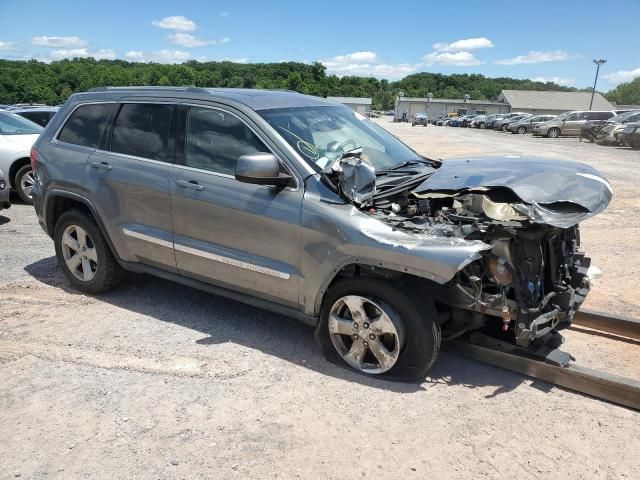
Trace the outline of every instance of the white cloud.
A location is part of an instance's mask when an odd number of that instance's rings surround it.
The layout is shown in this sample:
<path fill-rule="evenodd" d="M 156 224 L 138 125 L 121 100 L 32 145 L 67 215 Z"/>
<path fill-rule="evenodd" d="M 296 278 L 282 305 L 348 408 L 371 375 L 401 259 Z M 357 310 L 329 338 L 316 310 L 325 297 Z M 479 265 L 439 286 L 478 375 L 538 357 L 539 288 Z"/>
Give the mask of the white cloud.
<path fill-rule="evenodd" d="M 631 81 L 636 78 L 640 77 L 640 67 L 633 70 L 622 70 L 608 74 L 602 76 L 609 82 L 615 84 L 622 83 Z"/>
<path fill-rule="evenodd" d="M 167 29 L 184 32 L 196 30 L 196 24 L 192 21 L 183 16 L 169 16 L 159 20 L 153 20 L 152 25 L 160 28 Z"/>
<path fill-rule="evenodd" d="M 8 42 L 0 41 L 0 50 L 12 50 L 15 48 L 13 43 L 12 42 Z"/>
<path fill-rule="evenodd" d="M 380 78 L 400 78 L 404 76 L 415 72 L 421 65 L 419 64 L 388 64 L 383 62 L 375 52 L 367 51 L 359 51 L 351 53 L 337 56 L 321 60 L 320 61 L 327 69 L 328 73 L 340 76 L 350 75 L 359 76 L 374 76 Z"/>
<path fill-rule="evenodd" d="M 182 63 L 189 60 L 193 60 L 191 52 L 180 50 L 163 49 L 151 52 L 136 51 L 132 50 L 125 53 L 125 59 L 131 61 L 144 62 L 163 63 L 167 64 Z M 203 57 L 198 57 L 197 60 L 205 61 Z"/>
<path fill-rule="evenodd" d="M 230 40 L 227 36 L 219 40 L 206 40 L 200 39 L 191 34 L 185 33 L 176 33 L 168 36 L 167 38 L 170 43 L 176 44 L 186 48 L 193 48 L 206 46 L 211 45 L 230 43 Z"/>
<path fill-rule="evenodd" d="M 539 63 L 557 61 L 563 61 L 572 57 L 567 52 L 560 50 L 555 51 L 542 52 L 540 51 L 530 51 L 528 54 L 506 59 L 497 60 L 494 64 L 505 65 L 535 64 Z"/>
<path fill-rule="evenodd" d="M 37 36 L 33 37 L 31 42 L 33 45 L 49 47 L 60 48 L 81 48 L 86 46 L 87 42 L 83 40 L 76 36 L 61 37 L 59 36 Z"/>
<path fill-rule="evenodd" d="M 102 59 L 113 60 L 116 58 L 115 52 L 111 49 L 90 50 L 86 48 L 77 48 L 75 49 L 60 49 L 51 51 L 50 56 L 51 60 L 57 60 L 65 58 L 88 57 L 92 57 L 98 60 Z"/>
<path fill-rule="evenodd" d="M 493 48 L 494 46 L 492 41 L 484 37 L 478 37 L 476 38 L 463 39 L 450 43 L 437 43 L 432 46 L 434 50 L 442 52 L 455 52 L 486 48 Z"/>
<path fill-rule="evenodd" d="M 433 52 L 428 54 L 423 57 L 423 60 L 426 66 L 437 64 L 456 66 L 473 66 L 482 64 L 483 62 L 477 59 L 472 53 L 464 51 L 452 52 L 454 53 L 446 52 Z"/>
<path fill-rule="evenodd" d="M 556 76 L 552 77 L 536 77 L 531 79 L 532 81 L 539 82 L 547 83 L 548 82 L 552 82 L 558 85 L 564 85 L 562 86 L 572 85 L 575 83 L 575 79 L 571 78 L 563 78 Z"/>

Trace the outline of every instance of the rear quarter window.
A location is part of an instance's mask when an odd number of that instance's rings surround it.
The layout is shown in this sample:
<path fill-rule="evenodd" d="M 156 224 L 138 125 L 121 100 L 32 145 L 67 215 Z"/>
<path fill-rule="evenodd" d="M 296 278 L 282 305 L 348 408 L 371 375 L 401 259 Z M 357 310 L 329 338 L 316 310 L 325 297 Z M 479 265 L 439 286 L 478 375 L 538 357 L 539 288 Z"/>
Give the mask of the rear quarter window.
<path fill-rule="evenodd" d="M 100 148 L 106 139 L 106 134 L 117 105 L 112 103 L 104 103 L 102 104 L 96 104 L 82 105 L 75 109 L 60 132 L 58 139 L 61 142 L 93 148 Z"/>

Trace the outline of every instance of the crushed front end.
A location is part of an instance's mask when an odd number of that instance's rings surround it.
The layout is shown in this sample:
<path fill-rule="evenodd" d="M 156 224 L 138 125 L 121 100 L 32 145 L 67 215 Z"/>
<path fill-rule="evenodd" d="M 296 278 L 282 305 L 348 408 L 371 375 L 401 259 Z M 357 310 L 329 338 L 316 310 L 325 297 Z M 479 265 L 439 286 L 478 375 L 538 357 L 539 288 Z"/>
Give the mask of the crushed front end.
<path fill-rule="evenodd" d="M 595 269 L 580 248 L 579 222 L 604 210 L 611 199 L 612 191 L 608 183 L 595 169 L 575 162 L 504 159 L 500 161 L 482 159 L 471 161 L 447 161 L 425 180 L 413 183 L 411 169 L 397 171 L 376 181 L 376 191 L 369 201 L 360 205 L 361 210 L 396 229 L 418 235 L 455 238 L 483 242 L 487 246 L 478 259 L 466 265 L 447 284 L 428 286 L 439 307 L 443 340 L 452 339 L 477 330 L 520 348 L 535 351 L 544 343 L 554 348 L 563 341 L 557 331 L 568 327 L 590 289 Z"/>

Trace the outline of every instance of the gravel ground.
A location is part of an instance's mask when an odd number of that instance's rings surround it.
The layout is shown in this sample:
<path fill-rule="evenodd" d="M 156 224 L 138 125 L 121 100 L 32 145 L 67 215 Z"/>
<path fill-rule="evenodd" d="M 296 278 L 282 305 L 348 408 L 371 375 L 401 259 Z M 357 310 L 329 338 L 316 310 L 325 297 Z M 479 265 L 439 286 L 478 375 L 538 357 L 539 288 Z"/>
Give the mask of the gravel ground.
<path fill-rule="evenodd" d="M 444 353 L 430 376 L 421 386 L 373 381 L 325 362 L 313 342 L 312 329 L 279 316 L 155 278 L 133 275 L 117 290 L 100 296 L 86 296 L 71 290 L 55 263 L 52 243 L 38 227 L 32 208 L 17 204 L 0 217 L 0 478 L 284 478 L 406 478 L 633 479 L 640 466 L 640 414 L 536 381 Z M 606 274 L 589 299 L 589 307 L 640 316 L 637 275 L 640 261 L 633 245 L 639 225 L 633 186 L 638 183 L 638 152 L 580 144 L 576 139 L 547 140 L 492 132 L 380 123 L 427 155 L 444 158 L 469 155 L 514 154 L 581 159 L 600 168 L 611 180 L 617 195 L 609 211 L 585 223 L 582 242 Z M 640 346 L 571 331 L 565 346 L 582 364 L 640 378 Z"/>

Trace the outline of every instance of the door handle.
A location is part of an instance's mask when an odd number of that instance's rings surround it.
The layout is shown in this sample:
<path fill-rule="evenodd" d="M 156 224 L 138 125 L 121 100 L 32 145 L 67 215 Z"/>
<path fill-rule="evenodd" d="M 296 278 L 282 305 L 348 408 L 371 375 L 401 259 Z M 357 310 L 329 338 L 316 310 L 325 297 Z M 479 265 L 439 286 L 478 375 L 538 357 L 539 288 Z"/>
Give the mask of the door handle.
<path fill-rule="evenodd" d="M 200 185 L 197 181 L 193 180 L 188 181 L 184 180 L 177 180 L 176 183 L 177 186 L 183 188 L 194 189 L 192 190 L 200 191 L 204 190 L 204 186 Z"/>
<path fill-rule="evenodd" d="M 92 162 L 91 165 L 92 168 L 101 169 L 101 168 L 107 170 L 112 170 L 112 166 L 111 166 L 106 162 Z"/>

